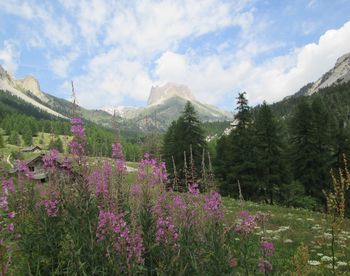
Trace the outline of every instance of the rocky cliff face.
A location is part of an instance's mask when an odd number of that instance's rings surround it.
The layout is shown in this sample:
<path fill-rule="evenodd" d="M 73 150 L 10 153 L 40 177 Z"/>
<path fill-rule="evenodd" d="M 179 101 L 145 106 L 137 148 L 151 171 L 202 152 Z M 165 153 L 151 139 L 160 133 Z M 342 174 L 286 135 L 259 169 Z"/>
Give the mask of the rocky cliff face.
<path fill-rule="evenodd" d="M 195 99 L 190 90 L 187 86 L 177 84 L 173 83 L 168 83 L 164 85 L 152 87 L 150 93 L 147 103 L 149 106 L 152 105 L 161 104 L 165 102 L 166 100 L 176 96 L 185 99 L 185 100 L 194 101 Z"/>
<path fill-rule="evenodd" d="M 341 84 L 350 81 L 350 53 L 348 53 L 338 58 L 336 63 L 334 67 L 326 73 L 311 86 L 306 93 L 306 95 L 311 95 L 319 91 L 320 89 L 334 85 Z"/>
<path fill-rule="evenodd" d="M 31 104 L 37 108 L 42 110 L 52 115 L 63 118 L 67 118 L 61 114 L 42 104 L 33 98 L 28 95 L 28 91 L 29 92 L 44 102 L 49 101 L 45 94 L 41 91 L 38 82 L 34 78 L 30 77 L 26 77 L 21 80 L 16 80 L 3 68 L 0 64 L 0 90 L 9 92 L 11 94 Z"/>
<path fill-rule="evenodd" d="M 15 83 L 17 87 L 18 88 L 24 92 L 28 92 L 28 91 L 45 103 L 49 102 L 49 100 L 47 96 L 41 91 L 39 83 L 34 77 L 30 76 L 27 76 L 22 79 L 15 80 Z"/>

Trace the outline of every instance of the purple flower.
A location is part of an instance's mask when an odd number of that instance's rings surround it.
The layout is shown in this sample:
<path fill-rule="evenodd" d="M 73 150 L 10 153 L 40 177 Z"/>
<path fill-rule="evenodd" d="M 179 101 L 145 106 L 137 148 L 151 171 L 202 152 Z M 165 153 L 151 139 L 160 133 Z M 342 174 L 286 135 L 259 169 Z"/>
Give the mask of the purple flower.
<path fill-rule="evenodd" d="M 85 130 L 83 126 L 81 125 L 72 125 L 71 127 L 71 131 L 74 136 L 79 137 L 83 137 L 85 134 Z"/>
<path fill-rule="evenodd" d="M 56 163 L 58 159 L 59 153 L 56 149 L 52 149 L 43 157 L 44 167 L 47 168 L 54 168 Z"/>
<path fill-rule="evenodd" d="M 121 159 L 117 159 L 116 162 L 116 167 L 118 172 L 122 174 L 123 173 L 125 173 L 127 169 L 126 168 L 125 161 Z"/>
<path fill-rule="evenodd" d="M 81 124 L 79 125 L 83 124 L 83 123 L 82 119 L 78 118 L 72 118 L 70 121 L 71 125 L 78 125 Z"/>
<path fill-rule="evenodd" d="M 258 271 L 264 274 L 272 270 L 272 266 L 270 262 L 266 260 L 259 260 L 259 262 L 257 266 L 258 266 Z"/>
<path fill-rule="evenodd" d="M 149 158 L 150 154 L 145 154 L 145 159 L 142 160 L 139 164 L 137 180 L 139 184 L 140 183 L 144 182 L 148 184 L 151 184 L 152 187 L 165 184 L 168 180 L 164 162 L 162 162 L 158 163 L 157 160 Z"/>
<path fill-rule="evenodd" d="M 11 192 L 11 193 L 15 192 L 14 183 L 13 185 L 13 180 L 12 178 L 7 180 L 5 179 L 3 179 L 2 182 L 2 188 L 4 193 L 7 194 L 9 193 L 7 192 Z"/>
<path fill-rule="evenodd" d="M 140 185 L 136 183 L 137 184 L 133 184 L 131 187 L 131 194 L 135 196 L 138 195 L 139 195 L 141 188 L 140 190 Z"/>
<path fill-rule="evenodd" d="M 219 219 L 223 218 L 223 211 L 221 207 L 221 197 L 219 193 L 217 192 L 211 192 L 211 193 L 205 196 L 205 202 L 203 207 L 206 212 L 211 216 Z"/>
<path fill-rule="evenodd" d="M 117 160 L 120 159 L 118 160 L 122 160 L 126 159 L 124 157 L 122 146 L 120 143 L 115 143 L 113 144 L 112 145 L 112 158 Z"/>
<path fill-rule="evenodd" d="M 173 200 L 173 205 L 175 209 L 186 209 L 186 203 L 183 198 L 179 195 L 176 195 Z"/>
<path fill-rule="evenodd" d="M 236 232 L 242 234 L 247 234 L 252 233 L 255 229 L 257 225 L 257 223 L 255 217 L 251 215 L 250 214 L 248 211 L 243 211 L 239 213 L 239 218 L 240 220 L 238 224 L 236 224 L 235 229 Z"/>
<path fill-rule="evenodd" d="M 72 141 L 70 141 L 69 146 L 70 151 L 72 154 L 77 156 L 81 158 L 85 153 L 85 146 L 86 142 L 85 135 L 85 129 L 84 129 L 82 120 L 79 118 L 74 118 L 72 119 L 71 120 L 71 131 L 74 136 Z"/>
<path fill-rule="evenodd" d="M 191 182 L 188 187 L 188 192 L 192 195 L 199 195 L 199 191 L 198 184 L 194 183 L 192 184 Z"/>
<path fill-rule="evenodd" d="M 160 243 L 168 244 L 177 242 L 178 234 L 172 221 L 170 217 L 164 217 L 160 216 L 162 217 L 158 217 L 156 224 L 156 241 Z"/>
<path fill-rule="evenodd" d="M 15 212 L 13 211 L 9 213 L 8 212 L 8 217 L 12 219 L 15 217 Z"/>
<path fill-rule="evenodd" d="M 14 225 L 15 224 L 11 223 L 7 225 L 7 231 L 11 233 L 14 232 Z"/>
<path fill-rule="evenodd" d="M 51 199 L 53 200 L 44 200 L 40 203 L 44 206 L 48 216 L 51 217 L 57 217 L 58 213 L 58 205 L 59 201 L 55 199 Z"/>
<path fill-rule="evenodd" d="M 263 241 L 261 244 L 261 248 L 263 252 L 264 256 L 271 256 L 273 255 L 275 250 L 274 245 L 272 242 L 267 241 Z"/>
<path fill-rule="evenodd" d="M 65 157 L 62 162 L 61 167 L 63 169 L 69 171 L 71 171 L 72 167 L 72 160 L 67 157 Z"/>
<path fill-rule="evenodd" d="M 4 211 L 8 211 L 8 199 L 6 194 L 1 196 L 0 197 L 0 208 L 4 210 Z"/>
<path fill-rule="evenodd" d="M 70 152 L 74 155 L 81 156 L 83 156 L 85 154 L 85 150 L 83 144 L 82 144 L 75 140 L 71 140 L 73 141 L 70 141 L 68 145 L 69 145 Z"/>
<path fill-rule="evenodd" d="M 32 174 L 29 169 L 26 161 L 24 160 L 18 160 L 17 163 L 18 172 L 19 172 L 30 178 L 32 177 Z"/>

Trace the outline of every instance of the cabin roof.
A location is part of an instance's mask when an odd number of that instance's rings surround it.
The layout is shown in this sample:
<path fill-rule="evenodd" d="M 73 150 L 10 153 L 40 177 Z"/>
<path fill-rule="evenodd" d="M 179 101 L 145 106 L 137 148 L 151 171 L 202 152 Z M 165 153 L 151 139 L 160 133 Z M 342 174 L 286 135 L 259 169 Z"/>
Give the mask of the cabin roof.
<path fill-rule="evenodd" d="M 36 150 L 34 149 L 42 150 L 42 148 L 36 145 L 34 146 L 30 146 L 22 149 L 22 152 L 30 152 Z"/>

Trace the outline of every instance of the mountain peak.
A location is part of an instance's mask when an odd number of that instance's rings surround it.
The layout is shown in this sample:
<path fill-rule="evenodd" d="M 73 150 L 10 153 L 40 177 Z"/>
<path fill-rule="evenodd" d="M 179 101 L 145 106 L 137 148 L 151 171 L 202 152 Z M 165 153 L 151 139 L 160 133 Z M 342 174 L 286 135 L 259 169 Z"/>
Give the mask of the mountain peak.
<path fill-rule="evenodd" d="M 191 91 L 187 86 L 179 84 L 169 82 L 162 86 L 158 86 L 152 87 L 150 93 L 147 103 L 149 105 L 154 105 L 163 103 L 164 101 L 168 99 L 176 96 L 190 101 L 194 101 L 195 99 Z"/>
<path fill-rule="evenodd" d="M 22 79 L 15 80 L 16 86 L 24 92 L 30 91 L 31 93 L 42 101 L 44 102 L 48 102 L 49 100 L 45 94 L 41 91 L 39 82 L 38 81 L 38 80 L 31 76 L 26 76 Z"/>
<path fill-rule="evenodd" d="M 320 89 L 325 88 L 330 86 L 344 83 L 350 81 L 350 53 L 347 53 L 338 58 L 336 62 L 334 67 L 323 75 L 323 76 L 314 83 L 313 84 L 306 93 L 306 95 L 311 95 L 319 91 Z"/>

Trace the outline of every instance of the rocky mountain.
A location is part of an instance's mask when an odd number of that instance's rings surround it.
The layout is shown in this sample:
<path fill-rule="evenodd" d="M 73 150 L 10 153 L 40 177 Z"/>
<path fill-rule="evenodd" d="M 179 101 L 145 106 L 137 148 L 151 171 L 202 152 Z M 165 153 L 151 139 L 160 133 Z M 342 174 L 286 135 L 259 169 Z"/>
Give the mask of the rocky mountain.
<path fill-rule="evenodd" d="M 170 123 L 180 115 L 187 101 L 191 101 L 195 107 L 200 117 L 204 121 L 221 121 L 231 117 L 230 113 L 221 110 L 214 106 L 204 104 L 196 100 L 187 86 L 170 83 L 161 86 L 152 87 L 149 96 L 147 107 L 120 106 L 115 108 L 108 108 L 91 110 L 78 106 L 76 108 L 76 112 L 85 119 L 98 124 L 108 127 L 112 127 L 116 120 L 120 127 L 129 128 L 147 131 L 160 131 L 165 130 Z M 0 66 L 0 92 L 8 93 L 32 105 L 36 108 L 55 116 L 66 119 L 72 116 L 72 103 L 66 100 L 51 95 L 42 91 L 39 83 L 33 76 L 27 76 L 21 79 L 16 79 L 7 72 Z"/>
<path fill-rule="evenodd" d="M 201 120 L 206 122 L 215 121 L 224 121 L 229 119 L 233 116 L 231 114 L 214 106 L 202 103 L 196 100 L 191 91 L 187 86 L 172 83 L 168 83 L 162 86 L 156 86 L 151 88 L 146 107 L 126 107 L 122 106 L 114 108 L 104 108 L 103 110 L 113 114 L 115 113 L 124 118 L 133 121 L 141 130 L 149 130 L 151 131 L 155 129 L 161 130 L 165 130 L 171 122 L 179 117 L 187 101 L 190 101 L 194 106 Z"/>
<path fill-rule="evenodd" d="M 64 118 L 68 118 L 43 103 L 48 100 L 45 95 L 40 89 L 38 82 L 32 77 L 27 77 L 21 80 L 16 80 L 6 71 L 0 66 L 0 91 L 6 91 L 12 95 L 25 101 L 26 102 L 31 104 L 37 108 L 48 113 L 57 117 Z"/>
<path fill-rule="evenodd" d="M 311 95 L 317 92 L 321 89 L 335 85 L 342 84 L 347 82 L 350 81 L 350 53 L 347 53 L 337 59 L 335 66 L 315 82 L 305 91 L 305 95 Z"/>
<path fill-rule="evenodd" d="M 147 103 L 149 107 L 151 105 L 161 104 L 165 102 L 166 100 L 176 96 L 187 100 L 192 102 L 196 100 L 195 99 L 190 90 L 187 86 L 181 85 L 174 83 L 168 83 L 164 85 L 152 87 L 149 96 Z"/>

